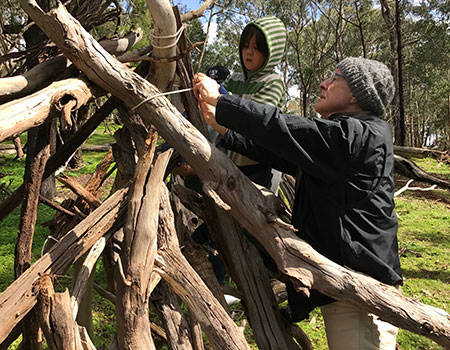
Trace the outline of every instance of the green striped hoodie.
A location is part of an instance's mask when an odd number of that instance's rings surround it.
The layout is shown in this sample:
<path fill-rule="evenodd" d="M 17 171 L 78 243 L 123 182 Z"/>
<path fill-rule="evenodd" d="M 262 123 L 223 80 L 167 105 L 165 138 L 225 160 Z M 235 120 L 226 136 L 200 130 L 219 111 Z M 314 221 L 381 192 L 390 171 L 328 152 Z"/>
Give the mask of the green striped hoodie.
<path fill-rule="evenodd" d="M 242 57 L 242 52 L 239 53 L 243 73 L 234 73 L 227 78 L 223 84 L 229 93 L 257 102 L 283 108 L 285 103 L 285 88 L 284 83 L 280 76 L 275 72 L 275 68 L 281 61 L 283 57 L 286 45 L 287 35 L 286 28 L 281 20 L 272 16 L 258 18 L 258 19 L 246 25 L 254 25 L 262 32 L 265 37 L 269 51 L 268 56 L 264 65 L 248 77 Z M 255 164 L 257 163 L 241 155 L 231 152 L 230 157 L 238 166 Z"/>

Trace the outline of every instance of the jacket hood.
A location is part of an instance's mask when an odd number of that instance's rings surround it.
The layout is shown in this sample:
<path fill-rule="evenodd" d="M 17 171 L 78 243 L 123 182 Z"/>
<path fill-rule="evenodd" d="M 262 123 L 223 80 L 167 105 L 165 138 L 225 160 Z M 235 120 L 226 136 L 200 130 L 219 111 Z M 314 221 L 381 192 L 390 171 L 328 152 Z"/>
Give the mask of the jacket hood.
<path fill-rule="evenodd" d="M 286 46 L 287 36 L 286 28 L 281 20 L 273 16 L 269 16 L 265 17 L 261 17 L 247 24 L 246 26 L 253 25 L 259 29 L 263 34 L 267 43 L 269 53 L 265 63 L 258 71 L 254 72 L 252 76 L 256 77 L 273 72 L 275 66 L 281 63 Z M 246 71 L 241 52 L 239 51 L 241 66 L 246 77 L 248 72 Z"/>

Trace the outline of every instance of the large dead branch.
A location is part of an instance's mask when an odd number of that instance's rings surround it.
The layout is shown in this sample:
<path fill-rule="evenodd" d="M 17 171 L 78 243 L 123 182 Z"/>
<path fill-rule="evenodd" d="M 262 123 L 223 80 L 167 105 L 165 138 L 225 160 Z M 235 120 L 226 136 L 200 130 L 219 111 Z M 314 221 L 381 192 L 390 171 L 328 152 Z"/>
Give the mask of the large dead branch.
<path fill-rule="evenodd" d="M 111 228 L 119 214 L 121 209 L 120 203 L 123 201 L 127 193 L 127 188 L 116 192 L 91 214 L 54 245 L 50 251 L 44 255 L 37 261 L 17 279 L 0 295 L 0 343 L 2 343 L 17 323 L 21 321 L 26 314 L 31 310 L 36 303 L 36 296 L 33 292 L 32 287 L 33 283 L 41 276 L 45 274 L 54 275 L 61 275 L 65 273 L 72 263 L 80 257 L 100 238 Z"/>
<path fill-rule="evenodd" d="M 35 66 L 24 74 L 5 78 L 0 78 L 0 104 L 29 94 L 35 91 L 56 79 L 71 64 L 64 56 L 60 55 L 43 62 Z M 110 54 L 117 56 L 126 52 L 141 39 L 143 35 L 142 31 L 139 27 L 136 31 L 131 32 L 124 37 L 106 39 L 99 42 Z"/>
<path fill-rule="evenodd" d="M 112 96 L 108 101 L 104 103 L 100 109 L 75 133 L 71 139 L 67 142 L 51 157 L 47 163 L 43 179 L 46 179 L 58 169 L 68 163 L 71 157 L 74 153 L 92 133 L 97 127 L 120 103 L 120 101 Z M 20 203 L 23 197 L 24 189 L 24 185 L 22 184 L 4 201 L 0 205 L 0 222 L 13 211 Z"/>
<path fill-rule="evenodd" d="M 43 275 L 34 285 L 35 291 L 38 295 L 39 322 L 43 330 L 50 350 L 57 350 L 61 349 L 74 350 L 96 350 L 89 338 L 83 339 L 85 335 L 72 317 L 73 312 L 71 307 L 69 294 L 67 290 L 63 293 L 55 293 L 51 279 L 49 275 Z"/>
<path fill-rule="evenodd" d="M 120 349 L 156 349 L 151 336 L 148 307 L 150 292 L 150 279 L 157 247 L 158 210 L 160 198 L 159 189 L 171 151 L 161 155 L 153 163 L 154 153 L 158 135 L 154 133 L 151 138 L 151 143 L 137 164 L 134 179 L 134 184 L 128 207 L 127 219 L 124 228 L 124 247 L 120 255 L 119 265 L 122 264 L 124 274 L 123 278 L 117 281 L 117 314 L 118 344 Z"/>
<path fill-rule="evenodd" d="M 204 283 L 188 262 L 181 252 L 176 234 L 173 214 L 170 205 L 167 188 L 164 185 L 161 194 L 161 202 L 159 218 L 159 225 L 158 242 L 159 246 L 157 259 L 155 262 L 158 267 L 157 271 L 169 285 L 187 305 L 198 321 L 214 349 L 231 350 L 243 350 L 249 348 L 244 336 L 231 318 Z"/>
<path fill-rule="evenodd" d="M 225 208 L 231 208 L 231 213 L 266 249 L 275 261 L 280 271 L 290 277 L 298 289 L 308 293 L 309 288 L 314 288 L 321 292 L 338 300 L 345 300 L 358 307 L 378 315 L 384 320 L 400 327 L 428 337 L 445 347 L 450 347 L 450 316 L 446 313 L 404 297 L 394 288 L 383 284 L 370 277 L 352 271 L 330 261 L 313 250 L 311 246 L 296 236 L 294 229 L 277 218 L 277 211 L 224 154 L 216 149 L 163 97 L 151 97 L 158 92 L 155 87 L 129 70 L 105 52 L 101 47 L 61 6 L 47 15 L 33 1 L 21 0 L 21 5 L 25 10 L 70 60 L 96 84 L 123 100 L 129 107 L 135 107 L 143 119 L 156 127 L 159 132 L 184 158 L 192 166 L 203 182 L 205 192 Z"/>
<path fill-rule="evenodd" d="M 214 1 L 215 0 L 207 0 L 196 10 L 194 10 L 186 13 L 181 16 L 182 23 L 183 22 L 188 22 L 192 20 L 200 17 L 204 15 L 203 14 Z"/>
<path fill-rule="evenodd" d="M 92 97 L 94 92 L 88 84 L 81 79 L 68 79 L 53 83 L 48 87 L 34 94 L 8 103 L 0 106 L 0 143 L 6 139 L 15 137 L 27 130 L 43 123 L 49 117 L 51 109 L 61 110 L 66 103 L 70 100 L 76 101 L 76 105 L 73 109 L 77 109 L 86 103 Z"/>
<path fill-rule="evenodd" d="M 450 189 L 450 182 L 439 178 L 435 176 L 428 173 L 422 169 L 413 162 L 412 161 L 397 155 L 394 155 L 395 162 L 394 165 L 396 171 L 407 177 L 430 184 L 436 184 L 441 187 L 445 189 Z"/>
<path fill-rule="evenodd" d="M 177 39 L 178 41 L 176 21 L 170 2 L 166 0 L 146 0 L 147 6 L 152 16 L 154 27 L 151 37 L 153 48 L 152 53 L 152 57 L 156 59 L 172 57 L 176 55 Z M 151 63 L 149 75 L 149 80 L 159 88 L 160 90 L 165 91 L 169 90 L 172 85 L 176 67 L 176 62 L 165 62 L 161 63 L 155 62 Z"/>
<path fill-rule="evenodd" d="M 394 153 L 399 156 L 409 158 L 413 157 L 414 158 L 424 158 L 430 156 L 437 159 L 446 158 L 448 159 L 450 157 L 449 152 L 436 150 L 427 148 L 405 147 L 394 145 Z"/>

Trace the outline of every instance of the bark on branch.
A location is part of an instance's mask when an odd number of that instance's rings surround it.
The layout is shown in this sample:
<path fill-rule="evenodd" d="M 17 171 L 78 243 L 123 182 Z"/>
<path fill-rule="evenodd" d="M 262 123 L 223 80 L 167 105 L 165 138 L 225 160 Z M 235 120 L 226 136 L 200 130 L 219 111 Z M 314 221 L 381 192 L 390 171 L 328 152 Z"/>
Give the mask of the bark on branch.
<path fill-rule="evenodd" d="M 385 285 L 369 277 L 342 267 L 321 256 L 308 244 L 297 237 L 292 226 L 283 223 L 277 216 L 277 211 L 236 167 L 226 156 L 216 149 L 163 97 L 154 97 L 137 109 L 142 118 L 148 123 L 154 125 L 162 136 L 181 154 L 200 176 L 204 186 L 205 193 L 214 198 L 221 204 L 225 202 L 231 207 L 231 213 L 266 249 L 276 262 L 280 271 L 289 276 L 297 287 L 307 292 L 310 287 L 336 299 L 347 301 L 360 308 L 379 315 L 382 319 L 395 325 L 430 338 L 445 347 L 450 347 L 450 316 L 446 313 L 404 297 L 394 288 Z M 123 100 L 129 106 L 135 106 L 157 93 L 156 89 L 149 83 L 130 71 L 106 53 L 78 23 L 61 6 L 47 15 L 32 1 L 21 0 L 22 6 L 41 28 L 64 53 L 75 64 L 96 84 Z"/>

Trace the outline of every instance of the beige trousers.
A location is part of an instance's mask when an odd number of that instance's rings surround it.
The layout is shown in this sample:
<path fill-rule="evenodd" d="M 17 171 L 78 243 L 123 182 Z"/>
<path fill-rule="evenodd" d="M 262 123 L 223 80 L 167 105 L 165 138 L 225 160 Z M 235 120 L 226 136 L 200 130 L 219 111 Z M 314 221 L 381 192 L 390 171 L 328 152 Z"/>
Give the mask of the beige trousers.
<path fill-rule="evenodd" d="M 321 307 L 322 313 L 325 323 L 328 344 L 330 350 L 395 350 L 396 346 L 396 337 L 398 332 L 397 328 L 386 322 L 382 321 L 375 315 L 355 307 L 348 303 L 341 301 L 337 301 Z"/>

